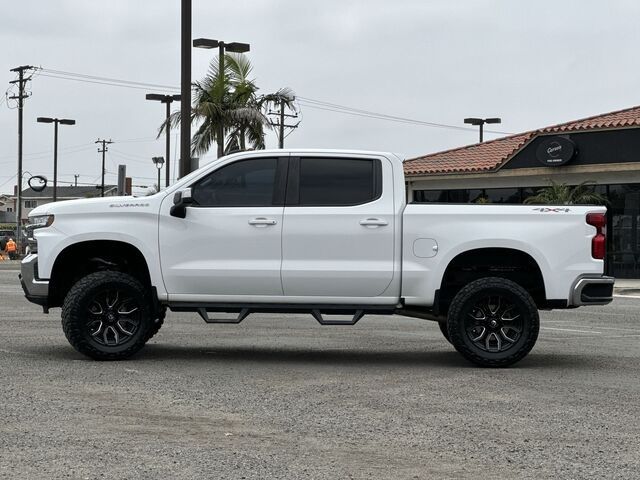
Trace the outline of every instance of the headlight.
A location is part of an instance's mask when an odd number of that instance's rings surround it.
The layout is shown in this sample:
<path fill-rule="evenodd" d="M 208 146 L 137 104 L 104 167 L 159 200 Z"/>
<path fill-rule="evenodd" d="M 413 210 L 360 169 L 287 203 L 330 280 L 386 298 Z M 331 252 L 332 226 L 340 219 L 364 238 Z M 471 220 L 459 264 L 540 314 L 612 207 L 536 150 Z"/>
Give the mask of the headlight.
<path fill-rule="evenodd" d="M 39 228 L 51 226 L 54 220 L 54 215 L 39 215 L 35 216 L 29 217 L 29 221 L 28 226 L 32 228 Z"/>

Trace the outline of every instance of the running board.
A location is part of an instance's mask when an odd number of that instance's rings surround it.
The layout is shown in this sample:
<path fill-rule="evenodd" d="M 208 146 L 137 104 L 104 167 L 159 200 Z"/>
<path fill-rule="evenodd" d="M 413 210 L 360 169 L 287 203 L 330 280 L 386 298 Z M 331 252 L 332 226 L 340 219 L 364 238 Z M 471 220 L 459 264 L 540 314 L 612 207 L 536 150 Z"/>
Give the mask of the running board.
<path fill-rule="evenodd" d="M 237 318 L 224 318 L 218 319 L 210 317 L 206 309 L 202 307 L 197 309 L 197 312 L 206 323 L 215 324 L 238 324 L 244 320 L 251 312 L 248 308 L 243 308 L 238 314 Z"/>
<path fill-rule="evenodd" d="M 356 310 L 351 320 L 325 320 L 320 310 L 314 309 L 310 311 L 312 315 L 320 325 L 326 326 L 337 325 L 345 325 L 349 326 L 354 325 L 364 316 L 364 310 Z"/>
<path fill-rule="evenodd" d="M 215 324 L 239 324 L 252 313 L 255 313 L 249 308 L 242 308 L 239 312 L 236 318 L 212 318 L 209 314 L 206 307 L 199 307 L 196 310 L 199 315 L 206 323 Z M 349 320 L 331 320 L 325 319 L 319 309 L 311 309 L 310 312 L 313 317 L 320 325 L 327 326 L 335 326 L 340 325 L 351 326 L 356 324 L 365 314 L 365 310 L 361 309 L 355 311 L 352 318 Z"/>

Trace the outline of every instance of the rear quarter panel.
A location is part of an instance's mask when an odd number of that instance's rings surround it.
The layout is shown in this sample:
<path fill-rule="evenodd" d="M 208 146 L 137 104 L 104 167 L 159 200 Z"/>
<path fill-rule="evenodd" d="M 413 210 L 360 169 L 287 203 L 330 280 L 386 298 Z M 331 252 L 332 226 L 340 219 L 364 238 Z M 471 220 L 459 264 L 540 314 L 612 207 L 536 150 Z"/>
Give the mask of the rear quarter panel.
<path fill-rule="evenodd" d="M 511 248 L 527 253 L 536 261 L 543 275 L 547 299 L 568 299 L 572 285 L 579 275 L 586 274 L 603 274 L 604 261 L 591 258 L 591 240 L 597 230 L 585 222 L 586 214 L 592 212 L 605 212 L 607 208 L 582 206 L 492 205 L 411 204 L 406 207 L 403 217 L 403 259 L 402 294 L 407 305 L 433 305 L 435 291 L 439 289 L 447 266 L 458 255 L 467 251 L 482 248 Z M 414 249 L 415 241 L 422 238 L 435 240 L 438 246 L 437 253 L 429 258 L 421 257 L 424 253 Z"/>

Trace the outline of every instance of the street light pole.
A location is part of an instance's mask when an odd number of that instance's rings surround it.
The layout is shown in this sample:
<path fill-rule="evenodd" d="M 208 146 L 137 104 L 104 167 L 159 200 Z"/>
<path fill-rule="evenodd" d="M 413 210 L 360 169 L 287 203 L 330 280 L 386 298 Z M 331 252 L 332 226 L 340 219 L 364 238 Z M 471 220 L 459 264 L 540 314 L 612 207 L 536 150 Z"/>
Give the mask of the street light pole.
<path fill-rule="evenodd" d="M 190 144 L 191 132 L 191 56 L 192 0 L 181 0 L 181 110 L 180 133 L 180 166 L 179 170 L 180 178 L 190 174 L 191 164 Z"/>
<path fill-rule="evenodd" d="M 160 191 L 161 187 L 160 180 L 161 182 L 161 170 L 163 165 L 165 161 L 163 157 L 152 157 L 152 161 L 156 167 L 157 168 L 158 178 L 158 182 L 157 186 L 158 188 L 158 192 Z"/>
<path fill-rule="evenodd" d="M 165 143 L 166 173 L 166 187 L 169 187 L 170 183 L 170 134 L 169 119 L 171 112 L 171 102 L 181 100 L 181 95 L 170 95 L 152 94 L 148 94 L 144 97 L 149 100 L 159 101 L 166 104 L 166 115 L 165 119 L 166 137 Z"/>
<path fill-rule="evenodd" d="M 470 118 L 465 118 L 464 121 L 465 124 L 469 124 L 479 126 L 479 143 L 483 143 L 483 127 L 485 123 L 490 124 L 497 124 L 501 123 L 501 118 L 494 117 L 488 118 L 480 118 L 472 117 Z"/>
<path fill-rule="evenodd" d="M 67 125 L 75 125 L 76 121 L 71 119 L 63 119 L 47 117 L 38 117 L 37 120 L 38 123 L 54 123 L 54 156 L 53 179 L 53 202 L 57 202 L 57 177 L 58 155 L 58 124 Z"/>
<path fill-rule="evenodd" d="M 225 51 L 236 53 L 245 53 L 250 51 L 250 44 L 237 42 L 225 43 L 225 42 L 212 39 L 200 38 L 193 41 L 193 46 L 196 48 L 202 48 L 207 49 L 218 48 L 219 52 L 219 67 L 218 65 L 219 74 L 224 80 L 225 66 Z M 217 127 L 218 146 L 217 151 L 218 159 L 224 155 L 224 126 L 221 122 Z"/>

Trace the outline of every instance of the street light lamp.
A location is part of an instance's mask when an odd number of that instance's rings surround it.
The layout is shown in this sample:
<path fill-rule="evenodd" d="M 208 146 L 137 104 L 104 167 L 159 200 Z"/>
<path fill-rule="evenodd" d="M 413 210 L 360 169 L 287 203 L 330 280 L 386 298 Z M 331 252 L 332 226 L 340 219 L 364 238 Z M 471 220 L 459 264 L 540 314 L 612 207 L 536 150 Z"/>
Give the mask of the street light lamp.
<path fill-rule="evenodd" d="M 193 40 L 193 46 L 196 48 L 210 49 L 217 48 L 219 49 L 219 64 L 218 68 L 220 75 L 224 75 L 224 57 L 225 51 L 236 53 L 245 53 L 250 51 L 250 44 L 246 43 L 235 42 L 227 43 L 212 39 L 201 38 Z M 218 159 L 224 155 L 224 126 L 220 123 L 217 128 L 218 146 L 217 153 Z"/>
<path fill-rule="evenodd" d="M 156 166 L 158 174 L 158 192 L 160 191 L 161 187 L 160 180 L 161 182 L 161 170 L 165 161 L 164 157 L 159 156 L 161 157 L 152 157 L 152 161 L 155 166 Z"/>
<path fill-rule="evenodd" d="M 165 154 L 166 160 L 166 187 L 169 187 L 170 183 L 170 129 L 168 123 L 171 112 L 171 103 L 174 101 L 181 101 L 181 95 L 146 94 L 146 100 L 159 101 L 162 103 L 166 104 L 166 150 Z M 158 184 L 158 188 L 160 188 L 160 184 Z"/>
<path fill-rule="evenodd" d="M 479 126 L 479 142 L 482 143 L 483 141 L 483 126 L 485 123 L 490 124 L 497 124 L 501 123 L 501 118 L 494 117 L 490 118 L 477 118 L 474 117 L 470 118 L 465 118 L 464 121 L 465 124 L 469 124 Z"/>
<path fill-rule="evenodd" d="M 37 120 L 38 123 L 54 123 L 54 163 L 53 186 L 53 202 L 57 202 L 57 164 L 58 142 L 58 124 L 67 125 L 75 125 L 76 121 L 71 119 L 62 119 L 46 117 L 38 117 Z"/>

